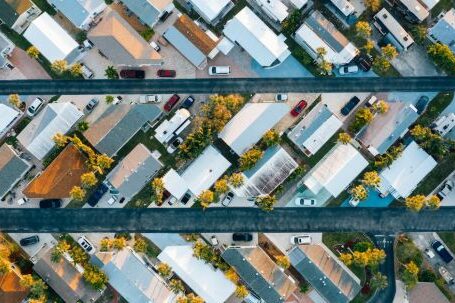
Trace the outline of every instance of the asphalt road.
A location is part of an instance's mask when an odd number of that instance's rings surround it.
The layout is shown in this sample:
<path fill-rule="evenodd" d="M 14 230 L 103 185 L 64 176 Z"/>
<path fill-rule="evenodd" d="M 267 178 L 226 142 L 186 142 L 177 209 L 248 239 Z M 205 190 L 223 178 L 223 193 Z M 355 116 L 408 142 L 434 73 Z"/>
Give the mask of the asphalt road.
<path fill-rule="evenodd" d="M 257 231 L 264 232 L 324 232 L 335 231 L 340 232 L 347 231 L 370 232 L 376 234 L 390 234 L 395 232 L 414 231 L 455 231 L 455 207 L 446 207 L 438 211 L 424 210 L 419 213 L 415 213 L 402 208 L 277 208 L 270 213 L 264 212 L 256 208 L 211 208 L 204 211 L 196 208 L 182 209 L 110 209 L 106 208 L 86 209 L 0 209 L 0 230 L 7 232 L 164 232 L 178 233 L 187 232 L 234 232 L 238 231 L 249 232 Z"/>
<path fill-rule="evenodd" d="M 296 92 L 369 92 L 404 91 L 410 92 L 445 91 L 455 91 L 455 77 L 433 77 L 363 78 L 349 78 L 335 77 L 333 78 L 220 78 L 198 79 L 169 79 L 147 80 L 18 80 L 0 81 L 0 95 L 6 95 L 14 93 L 25 95 L 66 95 L 113 94 L 142 94 L 187 93 L 227 93 Z"/>
<path fill-rule="evenodd" d="M 396 290 L 396 286 L 394 264 L 394 249 L 393 251 L 394 238 L 393 236 L 383 235 L 376 235 L 372 237 L 377 247 L 384 250 L 386 254 L 386 258 L 383 263 L 379 264 L 379 269 L 382 274 L 387 277 L 388 284 L 387 288 L 377 291 L 373 297 L 367 303 L 388 303 L 392 302 L 395 296 Z"/>

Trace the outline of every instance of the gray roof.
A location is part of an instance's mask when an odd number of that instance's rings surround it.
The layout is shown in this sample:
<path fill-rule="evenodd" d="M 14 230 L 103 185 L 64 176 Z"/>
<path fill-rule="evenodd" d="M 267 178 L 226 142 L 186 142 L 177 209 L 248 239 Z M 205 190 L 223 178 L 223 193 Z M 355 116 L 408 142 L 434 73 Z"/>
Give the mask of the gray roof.
<path fill-rule="evenodd" d="M 233 247 L 225 249 L 221 257 L 230 265 L 234 268 L 240 277 L 252 291 L 262 298 L 266 303 L 277 303 L 284 302 L 296 288 L 294 281 L 289 278 L 261 248 L 257 247 Z"/>
<path fill-rule="evenodd" d="M 191 41 L 176 28 L 172 25 L 163 35 L 180 53 L 194 65 L 197 67 L 201 66 L 205 61 L 206 57 Z"/>
<path fill-rule="evenodd" d="M 150 1 L 146 0 L 120 0 L 131 11 L 144 23 L 152 27 L 157 21 L 161 13 L 158 9 L 154 7 Z"/>
<path fill-rule="evenodd" d="M 455 54 L 455 8 L 453 8 L 446 13 L 443 18 L 440 19 L 433 27 L 429 29 L 429 34 L 435 38 L 442 43 L 448 45 Z"/>
<path fill-rule="evenodd" d="M 334 24 L 333 24 L 327 19 L 318 11 L 314 11 L 305 21 L 305 24 L 310 28 L 324 41 L 333 49 L 337 52 L 341 52 L 344 48 L 349 42 L 342 33 L 337 30 Z"/>
<path fill-rule="evenodd" d="M 0 31 L 0 52 L 5 49 L 11 46 L 12 42 L 2 33 Z"/>
<path fill-rule="evenodd" d="M 161 111 L 157 106 L 149 104 L 136 104 L 132 105 L 126 104 L 119 104 L 121 105 L 110 106 L 84 134 L 91 144 L 101 153 L 105 153 L 109 156 L 113 156 L 148 122 L 152 122 L 160 116 Z"/>
<path fill-rule="evenodd" d="M 10 146 L 5 143 L 0 148 L 0 198 L 3 198 L 14 185 L 28 172 L 31 167 L 31 164 L 22 159 L 14 152 Z"/>
<path fill-rule="evenodd" d="M 4 0 L 0 0 L 0 20 L 2 20 L 7 26 L 12 27 L 16 21 L 19 17 L 19 14 Z"/>
<path fill-rule="evenodd" d="M 104 0 L 49 0 L 48 2 L 55 7 L 59 11 L 69 19 L 76 27 L 80 27 L 83 23 L 93 12 L 97 8 L 103 4 Z"/>
<path fill-rule="evenodd" d="M 325 298 L 327 302 L 334 303 L 347 303 L 353 299 L 359 292 L 361 288 L 359 279 L 332 253 L 324 246 L 319 245 L 301 245 L 293 248 L 288 255 L 292 265 L 317 291 L 321 295 Z"/>

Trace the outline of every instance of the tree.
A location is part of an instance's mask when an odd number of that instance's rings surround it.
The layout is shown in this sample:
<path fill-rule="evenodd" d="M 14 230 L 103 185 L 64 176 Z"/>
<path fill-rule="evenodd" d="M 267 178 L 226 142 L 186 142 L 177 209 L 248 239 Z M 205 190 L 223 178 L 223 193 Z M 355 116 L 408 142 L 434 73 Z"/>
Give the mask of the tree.
<path fill-rule="evenodd" d="M 189 134 L 183 143 L 179 145 L 180 154 L 183 158 L 190 159 L 197 156 L 212 142 L 213 138 L 213 134 L 212 129 L 210 125 L 204 123 Z"/>
<path fill-rule="evenodd" d="M 377 12 L 381 7 L 382 1 L 380 0 L 364 0 L 364 3 L 367 9 L 372 12 Z"/>
<path fill-rule="evenodd" d="M 438 209 L 440 206 L 441 201 L 439 197 L 436 195 L 431 195 L 426 201 L 427 206 L 432 209 Z"/>
<path fill-rule="evenodd" d="M 379 174 L 378 175 L 377 171 L 368 171 L 370 172 L 366 172 L 363 176 L 362 183 L 367 186 L 374 187 L 376 187 L 380 185 L 381 181 Z"/>
<path fill-rule="evenodd" d="M 71 190 L 69 194 L 71 198 L 78 201 L 82 201 L 85 197 L 86 195 L 86 191 L 80 187 L 78 186 L 74 186 Z"/>
<path fill-rule="evenodd" d="M 404 270 L 401 277 L 406 286 L 407 289 L 412 289 L 417 283 L 418 276 L 419 270 L 418 266 L 412 261 L 410 261 L 410 262 L 404 265 Z"/>
<path fill-rule="evenodd" d="M 84 41 L 87 40 L 87 32 L 85 31 L 79 31 L 76 35 L 75 39 L 79 44 L 83 44 Z"/>
<path fill-rule="evenodd" d="M 419 211 L 425 206 L 426 198 L 424 195 L 417 195 L 413 196 L 410 196 L 405 199 L 405 204 L 408 209 L 415 211 Z"/>
<path fill-rule="evenodd" d="M 69 71 L 70 69 L 70 73 L 74 76 L 80 76 L 82 73 L 82 65 L 79 63 L 75 63 L 71 65 Z"/>
<path fill-rule="evenodd" d="M 81 183 L 83 187 L 88 188 L 94 186 L 98 181 L 96 176 L 95 173 L 91 172 L 89 172 L 81 175 Z"/>
<path fill-rule="evenodd" d="M 112 240 L 112 247 L 117 250 L 121 250 L 126 247 L 127 243 L 126 239 L 123 237 L 118 237 L 113 239 Z"/>
<path fill-rule="evenodd" d="M 77 127 L 80 132 L 84 132 L 84 131 L 88 130 L 89 126 L 89 125 L 87 121 L 82 121 L 78 123 Z"/>
<path fill-rule="evenodd" d="M 162 178 L 154 178 L 154 179 L 151 183 L 151 184 L 153 191 L 155 200 L 157 205 L 161 205 L 163 202 L 164 186 L 164 182 Z"/>
<path fill-rule="evenodd" d="M 353 262 L 353 258 L 352 254 L 348 253 L 341 253 L 339 257 L 339 258 L 345 265 L 350 266 Z"/>
<path fill-rule="evenodd" d="M 70 250 L 71 246 L 64 240 L 60 240 L 57 245 L 53 248 L 53 250 L 51 254 L 51 261 L 55 263 L 58 263 L 61 259 L 62 255 Z"/>
<path fill-rule="evenodd" d="M 110 239 L 106 237 L 107 238 L 103 238 L 100 242 L 100 251 L 105 252 L 110 250 L 111 248 L 111 241 Z"/>
<path fill-rule="evenodd" d="M 239 173 L 233 173 L 228 179 L 229 184 L 235 188 L 237 188 L 243 185 L 244 183 L 244 179 L 243 174 Z"/>
<path fill-rule="evenodd" d="M 73 263 L 76 264 L 85 265 L 88 261 L 89 257 L 88 256 L 82 248 L 78 246 L 73 246 L 68 252 L 72 259 L 73 259 Z"/>
<path fill-rule="evenodd" d="M 22 102 L 19 95 L 17 94 L 10 94 L 8 97 L 8 102 L 12 105 L 19 109 L 21 106 Z"/>
<path fill-rule="evenodd" d="M 173 293 L 174 292 L 175 294 L 182 293 L 183 293 L 185 289 L 183 284 L 181 280 L 174 278 L 172 279 L 171 279 L 169 283 L 169 287 Z"/>
<path fill-rule="evenodd" d="M 371 27 L 368 22 L 364 21 L 358 21 L 355 26 L 355 30 L 357 35 L 365 39 L 366 39 L 371 36 L 372 31 Z"/>
<path fill-rule="evenodd" d="M 425 26 L 421 25 L 414 25 L 411 30 L 412 33 L 415 41 L 419 43 L 423 43 L 425 41 L 427 34 L 427 29 Z"/>
<path fill-rule="evenodd" d="M 56 133 L 52 138 L 55 144 L 59 147 L 64 147 L 68 143 L 70 138 L 60 133 Z"/>
<path fill-rule="evenodd" d="M 284 256 L 276 256 L 276 264 L 281 267 L 285 269 L 287 269 L 291 266 L 290 261 L 288 257 L 283 255 Z"/>
<path fill-rule="evenodd" d="M 214 189 L 217 194 L 222 194 L 226 193 L 229 189 L 228 184 L 228 182 L 226 178 L 222 178 L 222 179 L 217 180 L 214 185 Z"/>
<path fill-rule="evenodd" d="M 108 278 L 106 274 L 99 268 L 95 265 L 87 264 L 84 268 L 83 277 L 85 281 L 91 285 L 94 289 L 99 290 L 103 289 L 106 283 L 107 285 L 108 281 Z"/>
<path fill-rule="evenodd" d="M 371 39 L 367 39 L 363 47 L 364 50 L 366 54 L 370 55 L 372 50 L 374 49 L 374 43 Z"/>
<path fill-rule="evenodd" d="M 360 201 L 365 200 L 368 196 L 368 192 L 364 186 L 362 185 L 358 185 L 351 189 L 351 192 L 352 198 L 358 201 Z"/>
<path fill-rule="evenodd" d="M 391 66 L 390 62 L 389 62 L 385 56 L 378 56 L 374 59 L 373 63 L 373 67 L 374 67 L 380 71 L 383 72 L 385 72 L 389 70 Z"/>
<path fill-rule="evenodd" d="M 96 163 L 99 168 L 101 168 L 103 174 L 105 169 L 109 169 L 114 161 L 114 160 L 105 154 L 98 154 L 96 157 Z"/>
<path fill-rule="evenodd" d="M 386 57 L 389 61 L 392 60 L 398 56 L 398 53 L 395 47 L 390 44 L 386 44 L 388 45 L 381 47 L 382 54 Z"/>
<path fill-rule="evenodd" d="M 338 137 L 338 141 L 342 143 L 343 144 L 348 144 L 352 139 L 350 135 L 349 134 L 345 132 L 340 132 L 342 133 L 339 133 Z"/>
<path fill-rule="evenodd" d="M 388 287 L 388 281 L 386 276 L 385 276 L 380 272 L 376 272 L 373 276 L 370 281 L 370 286 L 374 289 L 384 289 Z"/>
<path fill-rule="evenodd" d="M 34 46 L 30 46 L 26 51 L 26 52 L 31 58 L 38 59 L 39 55 L 40 55 L 40 51 Z"/>
<path fill-rule="evenodd" d="M 55 60 L 51 65 L 51 69 L 58 74 L 61 74 L 67 70 L 67 62 L 64 60 Z"/>
<path fill-rule="evenodd" d="M 264 152 L 256 148 L 252 148 L 240 156 L 239 161 L 239 168 L 242 172 L 243 171 L 250 169 L 261 159 L 264 153 Z"/>
<path fill-rule="evenodd" d="M 271 129 L 267 131 L 262 138 L 263 141 L 267 147 L 273 146 L 279 144 L 280 140 L 280 136 L 279 135 L 274 129 Z"/>
<path fill-rule="evenodd" d="M 105 101 L 107 104 L 111 104 L 114 100 L 114 97 L 112 95 L 109 95 L 105 96 Z"/>
<path fill-rule="evenodd" d="M 300 10 L 296 9 L 294 9 L 282 23 L 282 32 L 286 35 L 288 36 L 292 34 L 296 31 L 300 24 L 302 19 L 302 14 Z"/>
<path fill-rule="evenodd" d="M 349 125 L 349 129 L 353 132 L 357 132 L 364 126 L 368 124 L 373 120 L 374 116 L 370 109 L 371 108 L 364 107 L 360 109 L 355 113 L 354 121 Z"/>
<path fill-rule="evenodd" d="M 105 76 L 109 79 L 118 79 L 119 77 L 119 75 L 117 71 L 114 66 L 108 66 L 106 70 L 105 71 Z"/>
<path fill-rule="evenodd" d="M 369 249 L 373 249 L 374 247 L 372 243 L 367 241 L 360 241 L 362 242 L 357 242 L 354 246 L 353 250 L 355 251 L 364 252 L 368 251 Z"/>
<path fill-rule="evenodd" d="M 265 211 L 269 211 L 273 210 L 273 206 L 276 204 L 277 200 L 275 196 L 265 195 L 261 196 L 256 197 L 256 201 L 255 202 L 258 207 Z"/>
<path fill-rule="evenodd" d="M 214 198 L 214 193 L 210 190 L 204 190 L 199 194 L 198 199 L 201 205 L 204 209 L 208 207 L 211 203 L 213 203 L 215 196 Z"/>
<path fill-rule="evenodd" d="M 231 267 L 224 273 L 226 277 L 227 278 L 232 282 L 235 284 L 237 284 L 239 281 L 239 277 L 235 270 Z"/>
<path fill-rule="evenodd" d="M 23 287 L 29 288 L 30 292 L 29 297 L 33 299 L 39 299 L 45 296 L 45 292 L 48 288 L 46 284 L 40 279 L 39 278 L 35 278 L 29 274 L 27 274 L 21 276 L 20 285 Z"/>
<path fill-rule="evenodd" d="M 236 290 L 235 288 L 235 293 L 236 297 L 242 299 L 248 296 L 249 292 L 247 288 L 243 285 L 237 285 Z"/>
<path fill-rule="evenodd" d="M 172 272 L 172 268 L 166 263 L 164 262 L 160 262 L 156 267 L 157 270 L 159 274 L 163 277 L 168 277 L 170 276 Z"/>
<path fill-rule="evenodd" d="M 321 74 L 326 75 L 330 75 L 332 71 L 332 64 L 324 59 L 323 59 L 319 61 L 318 66 L 320 70 Z"/>
<path fill-rule="evenodd" d="M 383 100 L 379 100 L 373 104 L 373 110 L 378 113 L 382 114 L 387 113 L 390 107 L 388 103 Z"/>
<path fill-rule="evenodd" d="M 10 262 L 7 260 L 3 258 L 0 258 L 0 275 L 6 274 L 7 273 L 11 271 Z"/>
<path fill-rule="evenodd" d="M 148 247 L 148 243 L 143 239 L 139 237 L 135 238 L 134 246 L 133 247 L 136 252 L 146 253 Z"/>
<path fill-rule="evenodd" d="M 436 43 L 429 46 L 427 50 L 429 55 L 434 61 L 436 65 L 442 68 L 452 75 L 455 73 L 455 54 L 451 50 L 448 45 L 440 43 Z"/>

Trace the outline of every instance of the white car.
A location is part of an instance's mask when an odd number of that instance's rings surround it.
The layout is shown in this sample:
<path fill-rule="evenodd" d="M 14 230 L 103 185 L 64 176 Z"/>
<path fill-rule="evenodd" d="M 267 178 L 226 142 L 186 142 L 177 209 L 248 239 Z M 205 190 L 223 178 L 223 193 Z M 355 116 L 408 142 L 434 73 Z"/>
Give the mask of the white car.
<path fill-rule="evenodd" d="M 120 104 L 122 102 L 123 98 L 120 96 L 116 96 L 115 98 L 114 96 L 114 101 L 111 103 L 114 105 Z"/>
<path fill-rule="evenodd" d="M 229 75 L 231 71 L 230 66 L 210 66 L 208 69 L 208 71 L 209 75 L 216 76 L 218 76 Z"/>
<path fill-rule="evenodd" d="M 27 201 L 28 203 L 28 198 L 24 197 L 22 198 L 18 200 L 17 199 L 17 204 L 20 205 L 24 205 Z"/>
<path fill-rule="evenodd" d="M 167 152 L 170 154 L 174 153 L 178 148 L 178 147 L 183 141 L 184 140 L 180 137 L 178 137 L 172 141 L 167 148 Z"/>
<path fill-rule="evenodd" d="M 430 249 L 429 248 L 425 249 L 425 254 L 431 259 L 433 259 L 435 257 L 435 253 Z"/>
<path fill-rule="evenodd" d="M 232 202 L 234 195 L 232 192 L 228 192 L 224 198 L 222 202 L 222 205 L 226 207 Z"/>
<path fill-rule="evenodd" d="M 353 198 L 351 198 L 349 202 L 349 204 L 353 207 L 357 207 L 360 202 L 361 201 Z"/>
<path fill-rule="evenodd" d="M 82 76 L 86 79 L 90 79 L 94 77 L 93 71 L 87 67 L 87 66 L 82 63 L 81 62 Z"/>
<path fill-rule="evenodd" d="M 212 235 L 211 239 L 210 237 L 210 241 L 213 246 L 217 246 L 219 243 L 219 242 L 215 235 Z"/>
<path fill-rule="evenodd" d="M 155 41 L 151 41 L 150 44 L 150 46 L 158 52 L 160 51 L 160 47 Z"/>
<path fill-rule="evenodd" d="M 145 96 L 140 96 L 140 103 L 160 103 L 162 100 L 162 96 L 160 95 L 143 95 Z"/>
<path fill-rule="evenodd" d="M 37 97 L 28 108 L 27 111 L 27 115 L 30 117 L 34 117 L 39 111 L 44 103 L 44 100 L 38 97 Z"/>
<path fill-rule="evenodd" d="M 276 94 L 275 97 L 275 101 L 278 102 L 284 102 L 288 100 L 288 96 L 287 94 L 279 93 L 280 94 Z"/>
<path fill-rule="evenodd" d="M 339 68 L 339 71 L 340 75 L 350 74 L 354 74 L 358 72 L 359 70 L 358 66 L 356 65 L 346 65 L 348 66 L 343 66 Z"/>
<path fill-rule="evenodd" d="M 96 251 L 94 246 L 85 236 L 81 236 L 81 238 L 80 236 L 77 242 L 79 243 L 79 244 L 88 254 L 93 255 L 95 252 Z"/>
<path fill-rule="evenodd" d="M 312 243 L 312 240 L 310 235 L 299 235 L 297 236 L 292 236 L 290 239 L 291 244 L 304 245 L 308 245 Z"/>
<path fill-rule="evenodd" d="M 118 200 L 118 196 L 114 195 L 106 202 L 110 205 L 112 205 Z"/>
<path fill-rule="evenodd" d="M 298 206 L 316 206 L 316 199 L 304 198 L 298 198 L 296 199 L 295 200 L 295 204 Z"/>

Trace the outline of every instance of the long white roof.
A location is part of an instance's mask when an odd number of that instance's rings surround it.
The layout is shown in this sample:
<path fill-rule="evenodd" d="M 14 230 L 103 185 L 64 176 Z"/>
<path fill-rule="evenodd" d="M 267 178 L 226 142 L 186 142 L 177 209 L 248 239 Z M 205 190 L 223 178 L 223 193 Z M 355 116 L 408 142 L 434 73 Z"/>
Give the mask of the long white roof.
<path fill-rule="evenodd" d="M 212 267 L 203 261 L 196 259 L 193 255 L 193 251 L 191 246 L 168 246 L 158 255 L 158 259 L 162 262 L 164 262 L 171 266 L 173 271 L 198 295 L 203 298 L 206 303 L 224 303 L 234 292 L 236 287 L 231 281 L 227 279 L 221 271 Z"/>
<path fill-rule="evenodd" d="M 236 42 L 244 49 L 262 66 L 271 66 L 276 60 L 283 61 L 291 54 L 285 42 L 285 37 L 281 35 L 278 36 L 252 11 L 248 7 L 244 7 L 233 19 L 227 22 L 223 31 L 224 35 L 231 40 Z"/>
<path fill-rule="evenodd" d="M 2 104 L 0 104 L 0 135 L 4 134 L 3 133 L 11 124 L 20 114 L 18 111 L 6 105 Z"/>
<path fill-rule="evenodd" d="M 208 21 L 211 21 L 215 19 L 228 4 L 231 0 L 190 0 L 190 1 L 194 7 L 195 6 L 201 11 L 211 20 Z"/>
<path fill-rule="evenodd" d="M 256 1 L 260 7 L 264 10 L 266 14 L 280 23 L 284 21 L 285 18 L 289 15 L 288 8 L 285 4 L 279 0 L 256 0 Z"/>
<path fill-rule="evenodd" d="M 352 145 L 339 143 L 330 151 L 328 155 L 319 162 L 307 175 L 304 179 L 304 183 L 313 193 L 318 194 L 324 187 L 332 196 L 337 197 L 343 190 L 347 188 L 352 181 L 367 167 L 368 162 Z"/>
<path fill-rule="evenodd" d="M 394 161 L 391 165 L 380 173 L 381 180 L 380 191 L 392 191 L 394 196 L 405 197 L 409 196 L 416 187 L 437 164 L 437 162 L 416 143 L 413 140 L 405 149 L 399 158 Z"/>
<path fill-rule="evenodd" d="M 164 188 L 174 197 L 177 199 L 181 199 L 188 190 L 188 186 L 185 181 L 174 169 L 170 169 L 163 177 L 162 179 L 164 184 Z"/>
<path fill-rule="evenodd" d="M 315 130 L 316 131 L 301 144 L 314 155 L 338 130 L 342 126 L 342 122 L 334 115 L 331 115 L 319 128 Z"/>
<path fill-rule="evenodd" d="M 78 44 L 49 14 L 44 13 L 33 21 L 25 32 L 24 37 L 33 45 L 51 62 L 58 60 L 63 60 L 75 50 L 78 48 Z"/>
<path fill-rule="evenodd" d="M 190 112 L 186 109 L 180 109 L 175 112 L 173 117 L 169 120 L 165 119 L 155 130 L 155 134 L 154 137 L 161 143 L 167 142 L 171 139 L 170 137 L 174 136 L 174 132 L 190 117 Z"/>

